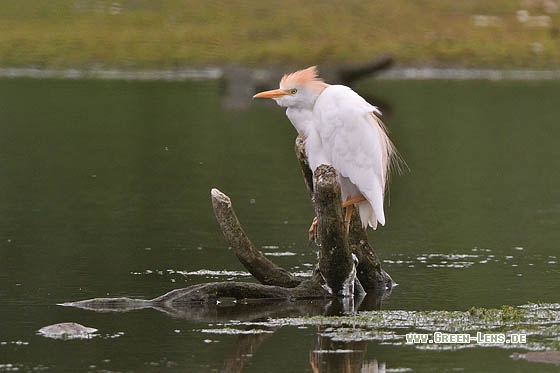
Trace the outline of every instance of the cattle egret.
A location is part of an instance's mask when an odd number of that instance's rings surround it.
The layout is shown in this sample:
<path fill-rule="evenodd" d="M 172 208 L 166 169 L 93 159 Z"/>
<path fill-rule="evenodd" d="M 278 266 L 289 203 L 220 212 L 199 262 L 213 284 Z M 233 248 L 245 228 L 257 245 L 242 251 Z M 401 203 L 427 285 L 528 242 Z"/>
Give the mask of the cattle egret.
<path fill-rule="evenodd" d="M 279 105 L 287 108 L 286 115 L 301 136 L 305 137 L 305 149 L 311 169 L 315 172 L 316 168 L 322 164 L 331 165 L 338 172 L 342 198 L 342 206 L 346 208 L 345 221 L 347 232 L 354 203 L 358 209 L 363 227 L 369 226 L 376 230 L 378 224 L 385 225 L 383 201 L 391 166 L 394 162 L 398 163 L 400 158 L 388 136 L 384 125 L 378 117 L 382 114 L 377 107 L 370 104 L 350 88 L 342 85 L 329 85 L 319 78 L 316 66 L 285 75 L 281 79 L 279 89 L 258 93 L 252 98 L 271 98 Z"/>

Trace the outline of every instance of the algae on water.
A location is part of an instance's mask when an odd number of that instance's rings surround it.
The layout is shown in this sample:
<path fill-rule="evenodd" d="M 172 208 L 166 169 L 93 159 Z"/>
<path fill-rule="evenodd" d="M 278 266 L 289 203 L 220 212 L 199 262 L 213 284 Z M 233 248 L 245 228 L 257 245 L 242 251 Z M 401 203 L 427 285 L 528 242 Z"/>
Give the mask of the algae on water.
<path fill-rule="evenodd" d="M 276 328 L 284 326 L 314 326 L 318 328 L 321 335 L 336 341 L 359 341 L 368 340 L 377 341 L 384 344 L 413 346 L 418 349 L 456 349 L 478 347 L 514 348 L 525 350 L 552 350 L 560 348 L 560 304 L 541 303 L 516 306 L 505 305 L 498 309 L 473 307 L 466 311 L 416 311 L 394 310 L 368 311 L 342 316 L 318 316 L 269 319 L 261 322 L 247 322 L 231 321 L 221 325 L 226 328 L 246 326 L 268 328 Z M 437 332 L 468 334 L 474 338 L 490 334 L 505 334 L 506 343 L 479 343 L 475 342 L 465 343 L 408 343 L 406 335 L 410 333 L 420 333 L 432 335 Z M 526 334 L 526 343 L 510 343 L 515 335 Z"/>

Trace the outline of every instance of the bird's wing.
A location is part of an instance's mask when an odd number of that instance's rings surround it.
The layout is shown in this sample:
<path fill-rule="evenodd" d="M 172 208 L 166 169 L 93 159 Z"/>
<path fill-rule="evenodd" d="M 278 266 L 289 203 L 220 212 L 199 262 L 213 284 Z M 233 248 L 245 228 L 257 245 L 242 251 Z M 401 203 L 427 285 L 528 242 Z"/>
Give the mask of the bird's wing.
<path fill-rule="evenodd" d="M 341 175 L 348 178 L 364 196 L 372 206 L 375 217 L 380 224 L 384 225 L 385 221 L 383 206 L 383 200 L 391 150 L 391 144 L 386 134 L 382 123 L 374 113 L 380 113 L 376 107 L 368 103 L 360 96 L 349 88 L 344 86 L 330 86 L 324 90 L 317 100 L 314 109 L 315 122 L 322 141 L 324 150 L 332 165 Z"/>

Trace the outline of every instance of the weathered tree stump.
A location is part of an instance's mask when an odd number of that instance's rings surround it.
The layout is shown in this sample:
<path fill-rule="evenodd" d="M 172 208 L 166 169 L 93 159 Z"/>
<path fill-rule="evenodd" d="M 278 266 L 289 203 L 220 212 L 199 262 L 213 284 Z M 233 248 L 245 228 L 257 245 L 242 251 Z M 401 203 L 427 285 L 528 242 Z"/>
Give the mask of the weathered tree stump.
<path fill-rule="evenodd" d="M 369 245 L 366 231 L 362 227 L 358 214 L 354 208 L 349 234 L 345 232 L 338 175 L 332 166 L 320 165 L 314 174 L 310 171 L 304 148 L 304 139 L 297 137 L 295 151 L 299 161 L 306 186 L 314 206 L 318 221 L 316 241 L 319 249 L 318 262 L 311 279 L 302 279 L 275 264 L 263 255 L 251 242 L 245 233 L 234 211 L 230 198 L 216 188 L 211 190 L 212 204 L 216 218 L 227 242 L 238 259 L 261 284 L 238 282 L 215 282 L 195 285 L 171 291 L 159 297 L 149 300 L 125 298 L 98 298 L 62 304 L 103 312 L 112 311 L 125 311 L 142 308 L 155 308 L 175 315 L 190 312 L 192 305 L 214 304 L 221 298 L 232 298 L 244 302 L 251 300 L 276 300 L 291 301 L 303 299 L 346 297 L 351 299 L 355 294 L 362 295 L 366 292 L 381 296 L 393 286 L 392 279 L 382 268 L 373 248 Z"/>
<path fill-rule="evenodd" d="M 344 224 L 340 187 L 337 181 L 338 176 L 333 167 L 322 165 L 317 168 L 314 177 L 314 185 L 313 200 L 318 223 L 317 227 L 319 252 L 318 269 L 328 286 L 329 292 L 341 296 L 352 296 L 354 292 L 353 284 L 355 280 L 356 272 Z"/>
<path fill-rule="evenodd" d="M 357 270 L 357 276 L 361 285 L 362 285 L 366 292 L 374 292 L 378 294 L 382 294 L 387 290 L 391 289 L 394 283 L 391 277 L 382 268 L 379 260 L 372 246 L 369 244 L 366 230 L 362 227 L 357 209 L 354 209 L 348 237 L 350 247 L 352 252 L 356 257 L 358 261 Z M 312 201 L 314 197 L 314 190 L 313 173 L 310 168 L 305 152 L 305 141 L 302 137 L 298 136 L 295 142 L 295 152 L 298 159 L 306 187 Z"/>

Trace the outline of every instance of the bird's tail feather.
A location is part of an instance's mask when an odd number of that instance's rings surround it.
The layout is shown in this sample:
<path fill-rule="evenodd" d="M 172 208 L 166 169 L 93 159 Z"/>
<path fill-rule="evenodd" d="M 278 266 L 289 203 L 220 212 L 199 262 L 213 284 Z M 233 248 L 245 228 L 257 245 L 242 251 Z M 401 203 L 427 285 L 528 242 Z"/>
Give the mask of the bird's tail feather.
<path fill-rule="evenodd" d="M 358 209 L 362 224 L 363 228 L 365 228 L 369 225 L 371 227 L 375 230 L 378 224 L 385 225 L 385 218 L 383 212 L 381 212 L 380 216 L 376 216 L 376 215 L 372 206 L 368 201 L 364 201 L 357 204 L 356 205 Z"/>

